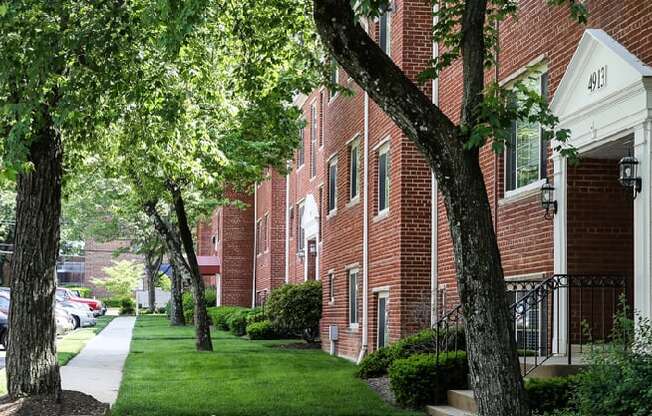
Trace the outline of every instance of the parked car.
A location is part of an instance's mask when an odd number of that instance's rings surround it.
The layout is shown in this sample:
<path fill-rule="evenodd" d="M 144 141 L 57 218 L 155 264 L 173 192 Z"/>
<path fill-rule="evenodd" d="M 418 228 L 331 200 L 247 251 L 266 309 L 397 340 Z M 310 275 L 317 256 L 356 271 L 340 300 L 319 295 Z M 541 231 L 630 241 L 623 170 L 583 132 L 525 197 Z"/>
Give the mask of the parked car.
<path fill-rule="evenodd" d="M 0 343 L 6 351 L 8 347 L 8 330 L 9 326 L 8 321 L 8 315 L 5 313 L 0 311 Z"/>
<path fill-rule="evenodd" d="M 57 288 L 56 291 L 57 296 L 61 296 L 65 301 L 87 304 L 93 312 L 94 316 L 102 315 L 103 310 L 103 306 L 101 302 L 97 300 L 78 297 L 73 294 L 69 289 L 63 288 Z"/>
<path fill-rule="evenodd" d="M 73 322 L 73 328 L 76 329 L 80 327 L 96 326 L 96 320 L 94 314 L 86 304 L 78 303 L 65 300 L 63 297 L 57 296 L 57 306 L 61 308 L 71 315 Z"/>
<path fill-rule="evenodd" d="M 65 310 L 57 305 L 55 308 L 55 316 L 56 334 L 61 335 L 75 329 L 74 321 L 71 315 Z"/>

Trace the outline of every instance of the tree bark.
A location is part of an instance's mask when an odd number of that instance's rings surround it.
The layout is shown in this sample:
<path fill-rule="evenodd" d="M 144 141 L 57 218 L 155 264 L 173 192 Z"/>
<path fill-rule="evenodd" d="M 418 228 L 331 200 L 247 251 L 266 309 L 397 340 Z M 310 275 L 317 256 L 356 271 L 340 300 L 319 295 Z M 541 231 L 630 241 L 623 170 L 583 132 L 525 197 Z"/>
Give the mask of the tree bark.
<path fill-rule="evenodd" d="M 170 260 L 172 268 L 171 290 L 170 311 L 170 324 L 174 326 L 181 326 L 186 324 L 183 312 L 183 304 L 182 300 L 183 286 L 183 275 L 181 267 L 177 263 L 171 255 Z"/>
<path fill-rule="evenodd" d="M 180 239 L 183 245 L 190 270 L 191 286 L 194 302 L 194 318 L 196 330 L 196 347 L 198 351 L 213 351 L 209 321 L 205 303 L 205 289 L 203 280 L 199 270 L 198 262 L 196 256 L 192 236 L 188 222 L 184 203 L 180 188 L 174 184 L 170 184 L 169 189 L 172 194 L 179 230 Z"/>
<path fill-rule="evenodd" d="M 157 253 L 150 253 L 145 254 L 146 270 L 146 274 L 148 289 L 148 297 L 149 309 L 150 313 L 154 313 L 156 309 L 155 300 L 156 302 L 155 291 L 155 282 L 159 272 L 160 267 L 162 260 L 162 255 L 157 255 Z"/>
<path fill-rule="evenodd" d="M 529 414 L 526 402 L 508 307 L 504 278 L 496 236 L 494 232 L 490 206 L 479 161 L 479 149 L 464 150 L 463 144 L 468 139 L 461 131 L 401 70 L 378 46 L 360 26 L 348 0 L 314 0 L 314 16 L 318 32 L 326 46 L 337 61 L 346 71 L 393 120 L 416 145 L 428 161 L 435 175 L 444 199 L 453 242 L 458 288 L 463 307 L 472 384 L 480 416 L 506 415 L 525 416 Z M 474 29 L 465 28 L 462 50 L 464 61 L 464 96 L 461 114 L 463 122 L 472 125 L 475 119 L 474 111 L 481 99 L 484 50 L 475 50 L 485 46 L 481 36 L 486 8 L 485 0 L 467 0 L 463 25 L 477 25 Z"/>
<path fill-rule="evenodd" d="M 195 307 L 196 347 L 198 351 L 212 351 L 212 344 L 210 336 L 210 328 L 208 324 L 208 318 L 204 302 L 204 285 L 200 275 L 196 257 L 192 245 L 192 236 L 187 225 L 187 220 L 185 216 L 185 209 L 183 202 L 179 195 L 180 202 L 177 202 L 175 196 L 175 211 L 178 218 L 180 215 L 177 209 L 176 205 L 180 205 L 181 216 L 185 221 L 187 232 L 190 238 L 190 253 L 186 252 L 186 255 L 194 260 L 196 273 L 193 273 L 193 269 L 183 256 L 183 251 L 186 247 L 175 227 L 168 224 L 161 217 L 156 209 L 156 203 L 152 202 L 146 203 L 144 207 L 145 211 L 148 215 L 154 221 L 155 227 L 164 240 L 171 258 L 175 265 L 180 265 L 179 269 L 190 276 L 192 291 Z"/>
<path fill-rule="evenodd" d="M 54 129 L 49 112 L 46 108 L 42 111 L 44 127 L 30 144 L 28 160 L 34 168 L 19 174 L 17 185 L 16 230 L 15 247 L 12 259 L 12 290 L 11 295 L 9 345 L 7 356 L 7 377 L 9 394 L 12 399 L 37 395 L 44 395 L 58 401 L 61 395 L 61 384 L 55 344 L 56 333 L 54 309 L 56 283 L 55 270 L 59 249 L 63 152 L 60 133 Z"/>

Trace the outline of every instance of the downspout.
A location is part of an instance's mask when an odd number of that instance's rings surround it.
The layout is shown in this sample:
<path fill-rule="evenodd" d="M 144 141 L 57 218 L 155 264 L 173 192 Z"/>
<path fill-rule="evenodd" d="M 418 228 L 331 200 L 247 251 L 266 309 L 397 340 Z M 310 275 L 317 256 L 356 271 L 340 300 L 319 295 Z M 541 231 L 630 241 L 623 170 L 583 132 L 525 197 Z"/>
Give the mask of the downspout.
<path fill-rule="evenodd" d="M 438 318 L 439 305 L 438 292 L 439 288 L 438 279 L 438 216 L 439 212 L 438 207 L 438 184 L 434 173 L 431 169 L 431 317 L 430 322 L 432 327 L 437 322 Z M 432 101 L 435 105 L 439 105 L 439 78 L 432 79 Z M 433 28 L 437 22 L 438 16 L 437 17 L 438 6 L 436 3 L 433 7 Z M 439 53 L 438 43 L 434 40 L 433 45 L 433 58 L 438 57 Z"/>
<path fill-rule="evenodd" d="M 258 183 L 254 183 L 254 226 L 253 263 L 253 269 L 252 273 L 253 277 L 252 288 L 252 308 L 255 308 L 256 296 L 256 280 L 257 258 L 257 189 Z"/>
<path fill-rule="evenodd" d="M 497 236 L 498 230 L 498 176 L 499 174 L 498 169 L 499 165 L 498 163 L 499 155 L 495 152 L 493 156 L 494 161 L 493 194 L 494 228 L 494 232 Z M 500 63 L 499 59 L 500 41 L 499 37 L 500 35 L 499 28 L 500 30 L 500 24 L 499 19 L 496 19 L 495 25 L 496 37 L 496 43 L 494 75 L 496 84 L 499 82 L 499 68 Z"/>
<path fill-rule="evenodd" d="M 369 222 L 368 213 L 368 182 L 369 174 L 368 169 L 369 147 L 369 97 L 367 92 L 365 92 L 364 99 L 364 163 L 363 168 L 364 172 L 363 201 L 363 265 L 362 269 L 363 273 L 363 310 L 362 343 L 357 362 L 359 363 L 367 353 L 368 349 L 368 257 Z"/>
<path fill-rule="evenodd" d="M 291 172 L 289 162 L 288 165 L 288 172 L 286 175 L 286 187 L 285 210 L 285 272 L 285 283 L 287 284 L 289 281 L 289 230 L 290 232 L 289 204 L 290 199 L 289 195 L 290 173 Z"/>

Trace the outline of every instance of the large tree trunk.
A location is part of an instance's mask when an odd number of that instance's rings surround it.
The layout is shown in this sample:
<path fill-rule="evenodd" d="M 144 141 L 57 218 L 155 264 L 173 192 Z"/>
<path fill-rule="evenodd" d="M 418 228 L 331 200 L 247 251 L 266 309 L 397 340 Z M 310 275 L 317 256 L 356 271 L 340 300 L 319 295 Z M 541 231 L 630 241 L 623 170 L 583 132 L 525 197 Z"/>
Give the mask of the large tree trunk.
<path fill-rule="evenodd" d="M 155 283 L 158 276 L 160 267 L 162 260 L 162 255 L 157 255 L 157 253 L 150 253 L 145 254 L 146 270 L 146 275 L 148 290 L 148 299 L 149 309 L 150 313 L 154 313 L 156 309 Z"/>
<path fill-rule="evenodd" d="M 52 126 L 51 119 L 46 109 L 44 116 L 46 125 L 30 145 L 29 160 L 33 165 L 33 169 L 22 173 L 18 176 L 15 250 L 12 259 L 12 290 L 11 295 L 9 343 L 7 358 L 7 376 L 9 395 L 14 398 L 37 395 L 45 395 L 59 401 L 61 393 L 61 385 L 55 345 L 56 332 L 54 312 L 55 292 L 55 268 L 59 249 L 62 173 L 62 146 L 60 134 Z"/>
<path fill-rule="evenodd" d="M 464 150 L 463 143 L 468 139 L 394 63 L 367 34 L 358 23 L 348 0 L 314 0 L 314 16 L 318 31 L 324 43 L 341 66 L 397 124 L 417 146 L 429 162 L 443 195 L 453 242 L 459 294 L 464 307 L 467 347 L 473 387 L 480 415 L 485 416 L 507 415 L 512 416 L 524 416 L 529 414 L 527 407 L 505 292 L 505 282 L 487 194 L 479 162 L 479 150 Z M 465 33 L 463 49 L 465 79 L 462 118 L 470 126 L 474 120 L 474 110 L 481 99 L 484 49 L 482 37 L 486 4 L 483 0 L 467 0 L 467 9 L 464 17 Z"/>
<path fill-rule="evenodd" d="M 194 318 L 196 330 L 196 347 L 198 351 L 213 351 L 212 341 L 211 341 L 209 321 L 205 303 L 205 289 L 203 280 L 199 270 L 198 262 L 196 256 L 192 236 L 188 222 L 181 190 L 175 185 L 170 185 L 170 190 L 173 196 L 174 205 L 179 229 L 180 238 L 183 245 L 190 270 L 191 287 L 194 300 Z"/>
<path fill-rule="evenodd" d="M 204 285 L 200 275 L 196 257 L 192 245 L 192 235 L 190 235 L 190 253 L 186 252 L 186 256 L 193 259 L 196 273 L 193 273 L 193 269 L 190 264 L 183 255 L 185 245 L 176 230 L 161 217 L 156 209 L 156 205 L 153 201 L 145 204 L 144 208 L 146 212 L 154 222 L 155 227 L 164 240 L 171 258 L 175 265 L 180 265 L 179 270 L 183 270 L 190 277 L 194 302 L 195 304 L 194 314 L 196 333 L 196 347 L 198 351 L 212 351 L 212 344 L 210 336 L 210 328 L 208 324 L 208 318 L 204 302 Z M 180 205 L 180 209 L 182 213 L 181 216 L 185 221 L 187 232 L 189 232 L 182 199 L 178 204 L 175 200 L 175 212 L 177 209 L 176 205 Z M 177 217 L 181 215 L 177 212 Z"/>
<path fill-rule="evenodd" d="M 183 304 L 182 300 L 183 286 L 183 275 L 181 267 L 176 262 L 171 255 L 170 260 L 172 268 L 171 290 L 170 311 L 170 324 L 174 326 L 180 326 L 186 324 L 183 312 Z"/>

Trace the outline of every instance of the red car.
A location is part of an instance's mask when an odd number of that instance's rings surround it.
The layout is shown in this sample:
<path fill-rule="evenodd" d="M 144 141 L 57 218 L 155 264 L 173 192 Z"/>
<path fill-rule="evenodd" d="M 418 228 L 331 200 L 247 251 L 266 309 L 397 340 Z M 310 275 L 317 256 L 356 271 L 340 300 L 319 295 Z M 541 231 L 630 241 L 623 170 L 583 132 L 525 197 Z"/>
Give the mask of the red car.
<path fill-rule="evenodd" d="M 101 315 L 103 311 L 103 306 L 101 301 L 79 297 L 74 295 L 74 294 L 71 290 L 64 288 L 57 288 L 56 291 L 57 296 L 63 297 L 67 301 L 79 303 L 83 303 L 89 306 L 95 316 Z"/>

